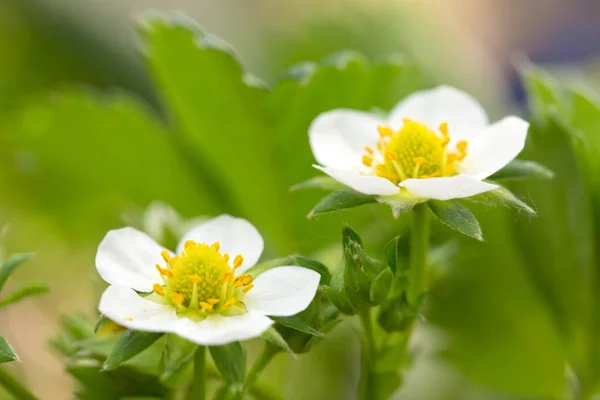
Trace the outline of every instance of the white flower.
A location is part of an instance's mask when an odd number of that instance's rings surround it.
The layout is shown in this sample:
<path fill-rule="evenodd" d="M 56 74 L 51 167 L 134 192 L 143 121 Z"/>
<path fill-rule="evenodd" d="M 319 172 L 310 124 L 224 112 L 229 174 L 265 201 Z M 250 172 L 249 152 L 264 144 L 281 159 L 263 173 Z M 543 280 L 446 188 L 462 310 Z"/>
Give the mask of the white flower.
<path fill-rule="evenodd" d="M 387 120 L 378 115 L 355 110 L 337 109 L 321 114 L 314 120 L 309 129 L 310 142 L 314 156 L 321 165 L 316 167 L 343 184 L 355 190 L 369 195 L 392 196 L 399 193 L 416 198 L 446 200 L 471 196 L 497 188 L 497 186 L 483 181 L 515 158 L 524 148 L 529 123 L 512 115 L 490 125 L 484 110 L 478 102 L 465 93 L 449 86 L 441 86 L 434 89 L 417 92 L 409 96 L 393 108 Z"/>
<path fill-rule="evenodd" d="M 170 332 L 201 345 L 218 345 L 258 337 L 275 322 L 266 316 L 291 316 L 306 309 L 314 297 L 319 284 L 320 275 L 314 271 L 296 266 L 284 266 L 271 269 L 253 279 L 251 275 L 243 273 L 258 262 L 263 249 L 263 240 L 256 228 L 246 220 L 223 215 L 197 226 L 186 233 L 177 248 L 178 256 L 164 249 L 145 234 L 130 227 L 109 231 L 99 246 L 96 258 L 96 266 L 101 277 L 110 284 L 102 296 L 99 307 L 101 313 L 118 324 L 137 331 Z"/>

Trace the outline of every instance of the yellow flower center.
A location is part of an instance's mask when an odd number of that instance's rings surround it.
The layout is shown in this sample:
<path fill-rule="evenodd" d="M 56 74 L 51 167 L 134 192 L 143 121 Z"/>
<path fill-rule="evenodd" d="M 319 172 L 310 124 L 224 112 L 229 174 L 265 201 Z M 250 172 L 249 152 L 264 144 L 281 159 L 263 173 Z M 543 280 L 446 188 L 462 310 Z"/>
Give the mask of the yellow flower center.
<path fill-rule="evenodd" d="M 377 149 L 365 147 L 365 154 L 362 158 L 363 164 L 372 168 L 375 175 L 388 179 L 396 184 L 408 178 L 426 178 L 451 176 L 456 174 L 458 164 L 467 154 L 467 141 L 461 141 L 457 143 L 455 152 L 449 151 L 448 146 L 450 139 L 448 133 L 448 123 L 442 123 L 439 127 L 439 134 L 432 130 L 427 125 L 405 118 L 403 127 L 395 132 L 389 127 L 379 126 L 378 130 L 381 137 L 377 143 Z"/>
<path fill-rule="evenodd" d="M 229 264 L 230 259 L 229 254 L 220 254 L 220 244 L 217 242 L 211 245 L 187 241 L 180 255 L 171 257 L 166 250 L 161 253 L 166 263 L 165 269 L 157 263 L 156 267 L 160 274 L 163 282 L 154 284 L 154 291 L 166 303 L 176 308 L 179 315 L 199 319 L 215 313 L 227 316 L 239 315 L 246 312 L 246 308 L 243 302 L 244 295 L 253 288 L 251 275 L 245 274 L 235 277 L 235 272 L 243 263 L 242 255 L 237 255 L 233 261 L 233 266 Z"/>

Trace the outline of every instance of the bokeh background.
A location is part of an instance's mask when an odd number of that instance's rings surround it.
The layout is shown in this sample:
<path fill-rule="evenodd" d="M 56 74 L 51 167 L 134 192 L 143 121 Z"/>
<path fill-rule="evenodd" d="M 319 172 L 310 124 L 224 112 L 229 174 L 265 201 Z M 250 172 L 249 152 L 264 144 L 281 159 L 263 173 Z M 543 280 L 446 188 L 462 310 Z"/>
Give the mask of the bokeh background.
<path fill-rule="evenodd" d="M 523 82 L 515 67 L 527 59 L 546 66 L 562 85 L 579 89 L 595 100 L 599 73 L 595 59 L 600 52 L 600 3 L 593 0 L 438 0 L 218 1 L 3 0 L 0 4 L 0 221 L 11 226 L 3 245 L 7 252 L 34 251 L 38 255 L 9 282 L 47 281 L 52 292 L 0 312 L 0 331 L 14 346 L 24 362 L 12 368 L 43 399 L 69 399 L 75 382 L 63 371 L 64 360 L 48 347 L 48 339 L 60 329 L 60 315 L 82 313 L 94 321 L 96 300 L 103 287 L 94 270 L 95 248 L 107 230 L 129 223 L 143 225 L 144 211 L 154 200 L 169 204 L 184 219 L 230 213 L 249 218 L 266 235 L 267 257 L 299 252 L 336 263 L 341 259 L 336 247 L 343 222 L 348 220 L 374 250 L 405 229 L 405 220 L 391 221 L 388 210 L 376 205 L 308 222 L 304 217 L 322 193 L 288 191 L 290 186 L 315 175 L 305 129 L 317 113 L 339 106 L 388 109 L 407 92 L 445 82 L 470 92 L 485 105 L 493 121 L 509 112 L 529 116 Z M 523 158 L 545 162 L 557 175 L 553 182 L 518 183 L 510 187 L 539 211 L 534 220 L 507 210 L 476 208 L 487 242 L 453 239 L 453 260 L 443 260 L 434 270 L 426 315 L 413 344 L 414 361 L 404 376 L 405 384 L 397 399 L 557 399 L 574 390 L 593 391 L 598 374 L 594 330 L 598 291 L 596 283 L 595 187 L 581 168 L 593 169 L 588 161 L 581 162 L 559 124 L 545 123 L 533 134 Z M 169 48 L 148 49 L 137 21 L 147 11 L 180 11 L 197 21 L 205 31 L 229 42 L 248 73 L 272 86 L 288 75 L 289 67 L 308 60 L 324 64 L 321 77 L 337 83 L 301 89 L 280 85 L 269 111 L 278 131 L 276 136 L 259 122 L 249 127 L 231 122 L 222 110 L 208 122 L 195 117 L 196 110 L 210 109 L 213 96 L 226 95 L 233 85 L 205 76 L 207 92 L 192 92 L 199 87 L 189 83 L 194 102 L 181 105 L 177 88 L 197 76 L 186 60 L 173 60 L 180 81 L 164 78 L 170 69 L 151 59 L 155 51 L 169 55 Z M 265 375 L 280 387 L 286 399 L 351 399 L 358 379 L 359 343 L 353 321 L 347 321 L 312 352 L 292 362 L 282 355 Z M 404 79 L 397 88 L 377 87 L 390 81 L 374 77 L 367 85 L 372 97 L 356 98 L 353 73 L 365 80 L 361 68 L 374 68 L 390 59 L 402 61 Z M 440 245 L 455 235 L 436 224 L 433 239 Z M 336 82 L 334 65 L 341 56 L 353 60 Z M 231 117 L 235 119 L 248 100 L 231 98 Z M 310 110 L 303 109 L 302 101 L 320 103 Z M 181 132 L 188 130 L 192 140 L 182 139 Z M 292 93 L 296 104 L 284 104 Z"/>

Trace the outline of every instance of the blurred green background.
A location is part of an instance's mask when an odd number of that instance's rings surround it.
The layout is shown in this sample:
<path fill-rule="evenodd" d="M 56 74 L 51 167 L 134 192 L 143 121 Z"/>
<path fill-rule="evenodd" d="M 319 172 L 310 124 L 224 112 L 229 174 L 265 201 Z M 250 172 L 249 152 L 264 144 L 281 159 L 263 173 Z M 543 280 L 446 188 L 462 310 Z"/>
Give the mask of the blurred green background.
<path fill-rule="evenodd" d="M 600 376 L 600 319 L 596 310 L 600 294 L 597 231 L 599 220 L 600 114 L 597 104 L 597 62 L 600 7 L 593 1 L 401 1 L 194 1 L 4 0 L 0 6 L 0 222 L 10 224 L 5 246 L 8 252 L 33 251 L 38 255 L 12 281 L 36 280 L 50 282 L 51 294 L 0 312 L 0 329 L 24 360 L 13 369 L 44 399 L 70 399 L 73 382 L 63 371 L 63 361 L 48 348 L 47 339 L 59 329 L 60 314 L 80 312 L 94 319 L 96 301 L 103 287 L 94 269 L 94 250 L 106 231 L 137 219 L 153 200 L 169 204 L 184 218 L 212 216 L 225 212 L 248 218 L 267 239 L 266 258 L 298 252 L 337 262 L 342 255 L 328 247 L 339 241 L 343 221 L 350 222 L 374 251 L 406 228 L 404 218 L 394 222 L 385 206 L 370 206 L 308 222 L 304 216 L 324 193 L 288 191 L 292 185 L 316 175 L 306 135 L 309 123 L 321 112 L 340 107 L 388 110 L 408 92 L 440 83 L 452 84 L 471 93 L 485 105 L 492 121 L 510 112 L 530 116 L 534 123 L 523 159 L 539 160 L 557 173 L 554 181 L 513 183 L 510 187 L 538 211 L 538 217 L 531 220 L 512 211 L 475 207 L 487 242 L 455 238 L 456 254 L 434 268 L 425 316 L 412 346 L 414 358 L 397 399 L 557 399 L 595 393 Z M 312 352 L 293 362 L 282 355 L 265 374 L 289 399 L 352 399 L 359 378 L 357 326 L 348 320 Z M 551 63 L 552 77 L 523 61 L 523 54 L 538 62 Z M 433 239 L 439 245 L 455 235 L 436 224 Z M 197 21 L 208 35 L 192 38 L 187 15 Z M 173 10 L 167 23 L 148 24 L 150 15 Z M 530 107 L 524 105 L 523 87 L 513 64 L 516 57 Z M 193 40 L 210 49 L 200 51 Z M 233 57 L 217 49 L 228 48 Z"/>

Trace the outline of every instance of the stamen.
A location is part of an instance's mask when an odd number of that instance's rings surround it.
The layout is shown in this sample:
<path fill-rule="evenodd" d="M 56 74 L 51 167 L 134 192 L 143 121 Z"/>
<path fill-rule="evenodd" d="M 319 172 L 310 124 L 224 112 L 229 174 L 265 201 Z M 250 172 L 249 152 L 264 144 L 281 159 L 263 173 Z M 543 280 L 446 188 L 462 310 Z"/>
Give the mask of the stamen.
<path fill-rule="evenodd" d="M 223 256 L 223 258 L 227 264 L 229 261 L 230 257 L 228 253 L 225 253 Z"/>
<path fill-rule="evenodd" d="M 208 298 L 206 302 L 212 305 L 214 305 L 220 302 L 220 299 L 212 298 Z"/>
<path fill-rule="evenodd" d="M 172 271 L 173 270 L 167 269 L 162 269 L 163 276 L 164 275 L 168 277 L 168 278 L 172 278 L 174 275 Z"/>
<path fill-rule="evenodd" d="M 251 290 L 254 286 L 255 285 L 251 284 L 247 286 L 242 289 L 242 292 L 245 293 L 246 293 Z"/>
<path fill-rule="evenodd" d="M 205 310 L 210 311 L 212 311 L 214 307 L 213 305 L 203 301 L 199 303 L 201 307 Z"/>
<path fill-rule="evenodd" d="M 423 157 L 416 157 L 412 159 L 415 165 L 419 166 L 423 165 L 426 161 L 427 160 Z"/>
<path fill-rule="evenodd" d="M 188 248 L 196 245 L 196 242 L 192 240 L 187 240 L 184 245 L 184 249 L 187 249 Z"/>
<path fill-rule="evenodd" d="M 197 284 L 195 283 L 199 283 L 201 282 L 201 278 L 199 276 L 195 275 L 193 275 L 189 276 L 189 278 L 190 282 L 194 283 Z"/>
<path fill-rule="evenodd" d="M 171 257 L 168 251 L 167 250 L 163 250 L 162 252 L 161 250 L 161 254 L 163 258 L 166 262 L 170 262 L 171 258 Z"/>
<path fill-rule="evenodd" d="M 253 281 L 253 277 L 249 274 L 245 274 L 247 275 L 243 275 L 239 278 L 241 278 L 242 283 L 244 286 L 249 284 Z"/>
<path fill-rule="evenodd" d="M 235 304 L 236 300 L 235 298 L 229 298 L 223 305 L 224 308 L 228 308 Z"/>
<path fill-rule="evenodd" d="M 220 243 L 218 242 L 216 242 L 212 244 L 211 247 L 212 247 L 218 252 L 220 249 Z"/>
<path fill-rule="evenodd" d="M 440 124 L 439 128 L 438 128 L 444 137 L 446 138 L 449 136 L 448 129 L 448 123 L 446 122 L 444 122 Z"/>
<path fill-rule="evenodd" d="M 233 274 L 229 272 L 228 272 L 224 274 L 221 280 L 224 282 L 231 281 L 233 278 Z"/>
<path fill-rule="evenodd" d="M 386 151 L 384 154 L 384 158 L 389 161 L 394 160 L 394 161 L 397 160 L 397 155 L 389 151 Z"/>
<path fill-rule="evenodd" d="M 370 167 L 371 167 L 373 162 L 373 158 L 367 155 L 363 155 L 362 158 L 362 163 L 367 166 Z"/>
<path fill-rule="evenodd" d="M 386 137 L 386 136 L 390 137 L 393 136 L 393 130 L 389 127 L 382 126 L 378 126 L 377 129 L 381 137 Z"/>
<path fill-rule="evenodd" d="M 154 292 L 160 296 L 164 296 L 164 288 L 157 283 L 153 285 L 153 288 Z"/>
<path fill-rule="evenodd" d="M 467 141 L 461 141 L 456 144 L 457 151 L 458 150 L 462 155 L 462 153 L 466 153 L 466 150 L 468 145 Z"/>
<path fill-rule="evenodd" d="M 182 305 L 185 299 L 183 295 L 179 293 L 172 293 L 171 295 L 171 299 L 172 303 L 176 305 Z"/>
<path fill-rule="evenodd" d="M 369 146 L 365 146 L 365 152 L 369 154 L 369 155 L 373 155 L 374 154 L 374 150 L 370 147 Z"/>
<path fill-rule="evenodd" d="M 234 268 L 239 268 L 242 264 L 244 260 L 243 256 L 238 254 L 235 258 L 234 261 Z"/>

